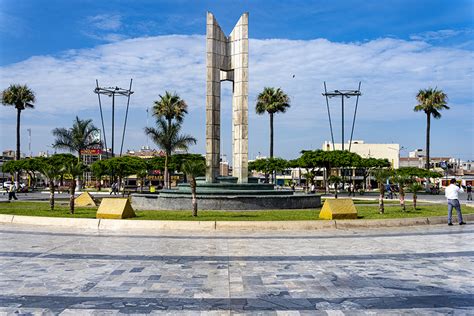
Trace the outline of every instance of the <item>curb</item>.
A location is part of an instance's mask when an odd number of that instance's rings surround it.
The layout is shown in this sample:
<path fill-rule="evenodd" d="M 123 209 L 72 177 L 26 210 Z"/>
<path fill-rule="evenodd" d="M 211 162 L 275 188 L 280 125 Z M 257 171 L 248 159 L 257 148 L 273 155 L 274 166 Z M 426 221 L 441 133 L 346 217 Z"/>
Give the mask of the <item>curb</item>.
<path fill-rule="evenodd" d="M 70 218 L 62 218 L 10 215 L 0 214 L 0 223 L 7 224 L 16 224 L 44 226 L 67 227 L 87 229 L 108 230 L 168 230 L 221 231 L 244 230 L 256 231 L 269 230 L 310 230 L 333 229 L 376 228 L 414 226 L 447 224 L 447 220 L 446 216 L 412 218 L 392 219 L 362 220 L 331 220 L 299 221 L 171 221 L 149 220 L 124 220 L 102 219 Z M 465 221 L 474 221 L 474 214 L 467 214 L 463 216 Z M 453 222 L 458 221 L 453 215 Z"/>

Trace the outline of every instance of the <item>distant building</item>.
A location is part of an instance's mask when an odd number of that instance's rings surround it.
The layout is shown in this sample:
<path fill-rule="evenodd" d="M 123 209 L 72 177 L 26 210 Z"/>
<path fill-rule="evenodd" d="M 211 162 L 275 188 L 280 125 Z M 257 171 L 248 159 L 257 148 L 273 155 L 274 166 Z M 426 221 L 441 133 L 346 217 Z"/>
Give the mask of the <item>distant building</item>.
<path fill-rule="evenodd" d="M 417 158 L 426 157 L 426 151 L 422 149 L 416 149 L 413 151 L 409 152 L 409 158 Z"/>
<path fill-rule="evenodd" d="M 344 144 L 344 149 L 348 150 L 350 145 L 350 151 L 359 155 L 364 158 L 370 158 L 387 159 L 391 164 L 393 168 L 398 169 L 400 156 L 399 157 L 400 149 L 400 145 L 392 143 L 384 144 L 366 143 L 362 140 L 353 140 L 351 144 Z M 328 151 L 333 150 L 332 142 L 325 141 L 322 147 L 323 150 Z M 341 150 L 342 148 L 341 143 L 335 143 L 334 146 L 335 150 Z"/>

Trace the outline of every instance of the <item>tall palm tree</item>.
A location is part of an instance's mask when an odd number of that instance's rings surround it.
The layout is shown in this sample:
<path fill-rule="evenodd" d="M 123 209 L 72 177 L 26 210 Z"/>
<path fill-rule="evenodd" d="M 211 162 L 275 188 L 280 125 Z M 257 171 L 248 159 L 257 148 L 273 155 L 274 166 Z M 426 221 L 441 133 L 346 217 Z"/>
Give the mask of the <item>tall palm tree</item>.
<path fill-rule="evenodd" d="M 180 149 L 187 150 L 189 145 L 196 144 L 196 139 L 189 135 L 184 134 L 180 134 L 181 124 L 176 122 L 169 125 L 167 121 L 162 117 L 158 117 L 156 121 L 157 128 L 151 127 L 145 127 L 145 133 L 150 136 L 157 146 L 161 148 L 165 153 L 164 180 L 165 188 L 170 189 L 168 166 L 169 159 L 173 151 Z"/>
<path fill-rule="evenodd" d="M 9 106 L 14 106 L 17 111 L 16 142 L 16 160 L 20 160 L 20 123 L 21 111 L 30 108 L 34 108 L 35 96 L 34 92 L 25 85 L 11 84 L 8 88 L 2 91 L 2 104 Z M 19 173 L 17 173 L 17 181 L 19 181 Z"/>
<path fill-rule="evenodd" d="M 187 104 L 175 93 L 171 93 L 166 91 L 164 96 L 160 95 L 159 94 L 160 100 L 154 102 L 153 109 L 153 115 L 157 117 L 161 117 L 161 116 L 165 118 L 169 126 L 171 126 L 173 119 L 180 123 L 184 120 L 184 116 L 187 112 Z"/>
<path fill-rule="evenodd" d="M 416 97 L 418 104 L 414 107 L 414 111 L 417 112 L 421 111 L 425 112 L 427 118 L 426 135 L 426 160 L 425 167 L 428 171 L 430 168 L 430 134 L 431 116 L 436 119 L 440 119 L 442 114 L 438 111 L 445 109 L 450 109 L 447 105 L 447 95 L 441 90 L 429 88 L 430 89 L 420 90 L 419 91 Z"/>
<path fill-rule="evenodd" d="M 273 158 L 273 150 L 274 144 L 273 139 L 274 130 L 273 125 L 274 115 L 277 113 L 285 113 L 290 106 L 290 98 L 279 88 L 276 89 L 272 87 L 265 87 L 263 91 L 258 95 L 257 100 L 256 109 L 256 113 L 260 115 L 267 113 L 270 115 L 270 158 Z"/>
<path fill-rule="evenodd" d="M 192 197 L 193 217 L 196 217 L 198 212 L 197 199 L 196 189 L 197 185 L 196 181 L 196 177 L 204 175 L 205 171 L 205 163 L 201 160 L 189 160 L 184 162 L 182 166 L 182 170 L 187 176 L 190 185 Z"/>
<path fill-rule="evenodd" d="M 81 150 L 94 148 L 101 145 L 101 142 L 93 137 L 95 133 L 96 133 L 100 130 L 93 125 L 91 119 L 82 120 L 76 115 L 72 128 L 68 129 L 64 128 L 55 128 L 52 132 L 56 138 L 53 144 L 53 147 L 56 148 L 68 150 L 71 152 L 76 152 L 78 155 L 78 161 L 81 161 Z"/>

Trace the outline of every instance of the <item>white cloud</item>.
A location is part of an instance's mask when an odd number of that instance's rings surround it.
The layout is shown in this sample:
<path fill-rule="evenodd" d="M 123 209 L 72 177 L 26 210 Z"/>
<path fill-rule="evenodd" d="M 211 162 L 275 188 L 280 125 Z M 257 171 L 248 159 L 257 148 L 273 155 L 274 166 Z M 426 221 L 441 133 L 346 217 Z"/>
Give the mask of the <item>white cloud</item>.
<path fill-rule="evenodd" d="M 372 124 L 387 124 L 386 130 L 374 134 L 366 133 L 375 137 L 396 139 L 411 138 L 390 126 L 394 122 L 408 120 L 418 120 L 422 134 L 424 124 L 420 114 L 412 111 L 417 90 L 431 86 L 443 89 L 449 96 L 452 110 L 446 112 L 444 122 L 449 122 L 449 117 L 465 119 L 472 116 L 473 52 L 467 50 L 432 46 L 422 41 L 406 41 L 386 38 L 360 43 L 337 43 L 319 39 L 305 41 L 276 39 L 250 41 L 250 93 L 249 100 L 251 152 L 267 146 L 268 118 L 255 115 L 253 108 L 256 96 L 265 86 L 279 86 L 291 96 L 293 106 L 287 113 L 276 118 L 277 135 L 285 146 L 283 156 L 291 152 L 296 152 L 309 146 L 319 147 L 321 142 L 329 137 L 325 99 L 321 96 L 324 80 L 328 85 L 328 89 L 349 89 L 357 87 L 358 81 L 362 81 L 362 96 L 360 100 L 357 131 L 362 131 Z M 27 83 L 37 94 L 37 109 L 26 115 L 40 119 L 44 115 L 55 116 L 70 115 L 71 119 L 61 120 L 61 126 L 69 126 L 75 114 L 87 113 L 93 115 L 98 126 L 97 96 L 92 93 L 97 78 L 101 85 L 127 87 L 129 78 L 134 78 L 134 92 L 131 104 L 133 113 L 131 117 L 129 149 L 144 144 L 142 133 L 145 118 L 144 109 L 166 90 L 177 91 L 191 108 L 186 131 L 200 137 L 199 150 L 203 152 L 205 88 L 205 37 L 200 35 L 183 36 L 173 35 L 123 40 L 89 49 L 68 51 L 58 56 L 37 56 L 21 62 L 0 68 L 0 86 L 5 87 L 12 83 Z M 0 122 L 12 119 L 15 113 L 0 106 Z M 339 102 L 331 101 L 334 119 L 339 119 Z M 224 101 L 230 102 L 230 85 L 224 85 Z M 223 107 L 223 120 L 228 120 L 229 107 L 226 103 Z M 2 135 L 2 145 L 11 144 Z M 351 111 L 353 104 L 349 100 L 347 112 Z M 419 146 L 423 145 L 423 136 L 419 135 Z M 104 26 L 112 29 L 121 25 Z M 289 130 L 295 133 L 282 133 Z"/>
<path fill-rule="evenodd" d="M 463 35 L 468 36 L 473 34 L 474 30 L 470 29 L 442 29 L 444 30 L 433 31 L 429 31 L 421 33 L 410 35 L 410 39 L 414 40 L 427 41 L 438 41 L 448 39 L 454 37 Z"/>
<path fill-rule="evenodd" d="M 122 26 L 122 22 L 121 21 L 122 17 L 119 15 L 101 14 L 99 15 L 91 16 L 87 18 L 88 23 L 95 27 L 96 28 L 102 30 L 113 31 L 117 30 Z"/>

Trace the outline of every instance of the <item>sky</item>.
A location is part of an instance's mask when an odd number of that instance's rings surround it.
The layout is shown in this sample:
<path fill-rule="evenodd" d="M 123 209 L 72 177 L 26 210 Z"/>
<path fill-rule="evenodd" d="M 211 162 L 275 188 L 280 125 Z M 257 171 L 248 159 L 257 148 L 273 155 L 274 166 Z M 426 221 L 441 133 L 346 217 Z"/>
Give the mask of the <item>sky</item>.
<path fill-rule="evenodd" d="M 256 97 L 266 87 L 280 87 L 292 100 L 288 111 L 275 117 L 275 156 L 289 159 L 298 157 L 301 150 L 321 148 L 324 141 L 331 139 L 325 98 L 321 95 L 326 81 L 328 90 L 356 89 L 360 81 L 362 95 L 359 100 L 353 139 L 373 143 L 399 143 L 402 147 L 401 156 L 415 149 L 425 147 L 426 115 L 414 112 L 417 91 L 431 87 L 441 89 L 448 95 L 449 110 L 443 111 L 441 119 L 431 121 L 431 155 L 473 160 L 474 136 L 473 110 L 474 84 L 474 1 L 452 0 L 403 0 L 262 1 L 193 1 L 111 0 L 105 1 L 73 0 L 0 0 L 0 89 L 6 89 L 11 83 L 26 84 L 36 93 L 35 109 L 23 110 L 21 120 L 21 151 L 28 153 L 29 140 L 27 129 L 32 129 L 31 150 L 35 155 L 40 151 L 54 152 L 52 129 L 56 127 L 72 127 L 73 118 L 92 119 L 97 128 L 101 126 L 97 96 L 93 93 L 96 78 L 101 86 L 116 86 L 127 88 L 132 77 L 133 85 L 124 148 L 137 150 L 145 145 L 157 148 L 144 134 L 144 126 L 153 126 L 155 120 L 146 112 L 165 91 L 177 92 L 190 108 L 184 121 L 183 132 L 195 136 L 199 142 L 189 150 L 194 153 L 205 153 L 205 35 L 206 11 L 212 12 L 227 35 L 243 13 L 249 11 L 249 159 L 269 153 L 269 116 L 255 114 Z M 222 84 L 221 151 L 231 158 L 231 83 Z M 0 106 L 0 150 L 15 149 L 16 111 L 11 107 Z M 126 104 L 126 98 L 116 98 L 115 143 L 120 145 Z M 331 99 L 330 106 L 336 143 L 341 141 L 341 100 Z M 346 99 L 345 118 L 345 141 L 350 133 L 356 99 Z M 110 145 L 111 100 L 103 97 L 106 136 Z"/>

